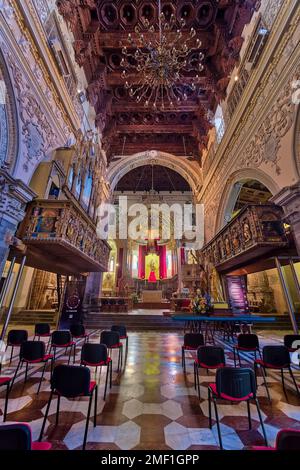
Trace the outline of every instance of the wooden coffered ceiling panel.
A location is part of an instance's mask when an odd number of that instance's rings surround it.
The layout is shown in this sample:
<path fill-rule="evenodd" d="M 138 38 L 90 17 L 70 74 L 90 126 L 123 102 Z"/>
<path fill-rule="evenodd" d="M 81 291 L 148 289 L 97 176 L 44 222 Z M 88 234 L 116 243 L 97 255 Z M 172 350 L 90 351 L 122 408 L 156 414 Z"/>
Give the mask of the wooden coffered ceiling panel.
<path fill-rule="evenodd" d="M 202 43 L 201 49 L 205 56 L 200 85 L 195 92 L 189 93 L 187 101 L 174 110 L 169 109 L 155 112 L 151 109 L 145 109 L 143 103 L 138 103 L 127 94 L 121 74 L 122 45 L 128 45 L 126 40 L 129 32 L 135 37 L 134 29 L 138 25 L 144 33 L 143 18 L 147 18 L 154 26 L 158 35 L 158 0 L 141 0 L 57 0 L 58 7 L 74 35 L 74 50 L 77 63 L 84 68 L 88 82 L 87 96 L 96 111 L 96 123 L 103 136 L 103 144 L 110 160 L 116 156 L 127 155 L 149 149 L 166 151 L 179 156 L 187 155 L 201 162 L 201 154 L 207 143 L 207 134 L 210 127 L 209 117 L 215 110 L 218 103 L 225 98 L 230 74 L 239 59 L 239 54 L 243 41 L 241 36 L 243 28 L 250 20 L 255 9 L 260 3 L 256 0 L 162 0 L 162 9 L 167 17 L 174 13 L 178 21 L 183 17 L 187 23 L 182 33 L 187 36 L 190 28 L 194 27 Z M 138 79 L 137 75 L 131 77 L 134 84 Z"/>

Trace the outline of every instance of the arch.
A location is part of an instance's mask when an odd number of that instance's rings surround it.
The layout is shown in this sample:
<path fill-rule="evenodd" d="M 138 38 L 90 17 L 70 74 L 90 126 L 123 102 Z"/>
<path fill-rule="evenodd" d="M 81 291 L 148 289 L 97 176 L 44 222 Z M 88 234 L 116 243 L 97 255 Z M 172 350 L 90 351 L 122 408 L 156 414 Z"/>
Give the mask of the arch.
<path fill-rule="evenodd" d="M 173 170 L 180 174 L 189 184 L 194 195 L 197 198 L 202 185 L 202 179 L 200 171 L 198 173 L 193 165 L 189 162 L 167 153 L 154 151 L 146 151 L 129 156 L 125 156 L 119 161 L 109 167 L 107 175 L 112 191 L 114 190 L 119 180 L 127 173 L 135 168 L 149 164 L 164 166 Z"/>
<path fill-rule="evenodd" d="M 263 171 L 259 169 L 254 169 L 248 168 L 239 170 L 232 174 L 228 179 L 221 195 L 219 208 L 215 224 L 215 228 L 214 233 L 216 233 L 224 226 L 225 222 L 225 216 L 233 202 L 232 197 L 234 199 L 235 185 L 244 180 L 251 179 L 256 180 L 262 184 L 274 195 L 279 192 L 280 189 L 276 182 L 268 175 Z"/>

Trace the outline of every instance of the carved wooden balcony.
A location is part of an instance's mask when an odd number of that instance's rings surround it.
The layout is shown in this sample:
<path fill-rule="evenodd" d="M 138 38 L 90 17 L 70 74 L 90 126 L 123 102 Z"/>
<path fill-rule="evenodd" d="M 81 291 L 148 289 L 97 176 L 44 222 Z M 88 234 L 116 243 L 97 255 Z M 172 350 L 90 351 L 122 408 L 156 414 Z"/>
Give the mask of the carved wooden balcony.
<path fill-rule="evenodd" d="M 26 264 L 32 267 L 62 274 L 107 271 L 110 248 L 106 241 L 102 240 L 97 237 L 95 224 L 86 214 L 80 206 L 70 200 L 40 200 L 32 201 L 28 206 L 25 218 L 18 231 L 17 236 L 26 247 L 25 252 L 27 259 Z"/>
<path fill-rule="evenodd" d="M 206 262 L 212 263 L 221 272 L 228 272 L 248 264 L 262 262 L 267 270 L 267 264 L 266 259 L 270 255 L 288 247 L 289 243 L 284 227 L 283 221 L 284 217 L 283 209 L 279 206 L 270 203 L 261 205 L 249 205 L 244 208 L 206 245 L 202 248 L 202 255 Z"/>

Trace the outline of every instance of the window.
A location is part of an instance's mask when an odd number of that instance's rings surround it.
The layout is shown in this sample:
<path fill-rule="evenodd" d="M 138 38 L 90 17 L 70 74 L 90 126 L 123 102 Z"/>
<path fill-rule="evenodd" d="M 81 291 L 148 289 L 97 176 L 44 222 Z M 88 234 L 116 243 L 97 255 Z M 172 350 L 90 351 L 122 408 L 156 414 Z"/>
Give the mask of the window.
<path fill-rule="evenodd" d="M 214 119 L 216 132 L 217 143 L 220 143 L 224 135 L 225 131 L 225 125 L 224 121 L 223 112 L 221 107 L 220 104 L 217 108 Z"/>

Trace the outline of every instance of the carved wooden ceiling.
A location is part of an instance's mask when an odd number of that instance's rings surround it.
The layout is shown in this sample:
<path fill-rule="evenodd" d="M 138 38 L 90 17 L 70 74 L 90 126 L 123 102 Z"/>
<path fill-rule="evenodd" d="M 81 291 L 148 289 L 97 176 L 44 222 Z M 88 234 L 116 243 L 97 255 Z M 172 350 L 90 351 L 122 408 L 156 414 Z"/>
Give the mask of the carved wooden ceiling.
<path fill-rule="evenodd" d="M 88 82 L 87 97 L 96 109 L 96 123 L 103 135 L 103 144 L 110 162 L 116 155 L 127 155 L 148 150 L 159 150 L 181 156 L 186 155 L 201 162 L 201 154 L 207 143 L 207 133 L 211 125 L 209 119 L 219 102 L 225 98 L 230 75 L 239 58 L 239 54 L 243 41 L 241 34 L 244 27 L 250 20 L 255 8 L 260 4 L 258 0 L 162 0 L 162 8 L 167 18 L 173 12 L 178 20 L 183 17 L 187 23 L 182 33 L 188 35 L 189 29 L 193 26 L 202 42 L 202 50 L 205 56 L 201 82 L 196 91 L 189 94 L 187 101 L 174 110 L 166 108 L 163 112 L 144 109 L 143 103 L 138 103 L 129 96 L 121 76 L 122 45 L 128 45 L 126 40 L 129 32 L 135 37 L 134 29 L 137 25 L 144 31 L 142 19 L 147 18 L 155 27 L 158 33 L 158 0 L 115 0 L 57 0 L 58 9 L 65 19 L 74 35 L 74 50 L 77 63 L 84 68 Z"/>

